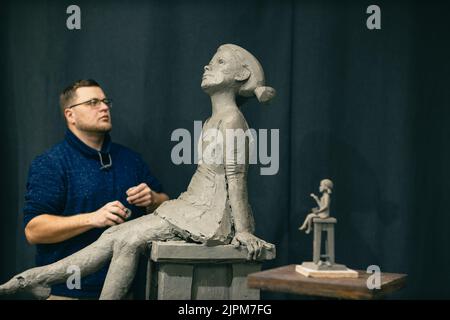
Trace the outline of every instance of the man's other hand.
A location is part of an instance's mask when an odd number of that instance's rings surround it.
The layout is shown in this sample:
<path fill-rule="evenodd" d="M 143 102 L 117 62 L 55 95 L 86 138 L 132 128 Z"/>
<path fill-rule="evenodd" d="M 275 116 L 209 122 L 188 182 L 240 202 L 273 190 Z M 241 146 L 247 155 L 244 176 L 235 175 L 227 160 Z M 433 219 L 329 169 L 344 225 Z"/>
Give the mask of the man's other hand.
<path fill-rule="evenodd" d="M 149 186 L 145 183 L 142 183 L 137 186 L 129 188 L 126 193 L 128 197 L 127 196 L 127 201 L 131 204 L 140 207 L 148 207 L 153 204 L 154 204 L 155 199 L 155 195 L 154 193 Z"/>

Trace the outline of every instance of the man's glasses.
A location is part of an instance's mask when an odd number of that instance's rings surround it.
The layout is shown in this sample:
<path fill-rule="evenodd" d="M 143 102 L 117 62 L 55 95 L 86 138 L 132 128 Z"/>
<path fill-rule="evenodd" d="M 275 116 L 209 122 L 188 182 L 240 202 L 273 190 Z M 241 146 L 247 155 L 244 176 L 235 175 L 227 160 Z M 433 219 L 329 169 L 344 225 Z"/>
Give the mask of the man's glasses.
<path fill-rule="evenodd" d="M 100 107 L 101 103 L 103 103 L 109 107 L 111 110 L 112 106 L 112 100 L 107 98 L 101 99 L 94 98 L 87 101 L 72 105 L 66 108 L 72 108 L 81 105 L 87 105 L 91 107 L 92 108 L 96 108 Z"/>

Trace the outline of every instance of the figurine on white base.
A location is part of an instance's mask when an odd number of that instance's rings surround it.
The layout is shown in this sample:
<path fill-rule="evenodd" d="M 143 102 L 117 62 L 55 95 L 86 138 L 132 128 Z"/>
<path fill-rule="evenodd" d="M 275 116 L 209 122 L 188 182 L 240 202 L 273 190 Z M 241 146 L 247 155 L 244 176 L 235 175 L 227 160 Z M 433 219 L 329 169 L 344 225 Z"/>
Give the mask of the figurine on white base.
<path fill-rule="evenodd" d="M 311 213 L 309 213 L 299 230 L 306 230 L 306 234 L 310 234 L 312 223 L 314 228 L 313 253 L 313 262 L 304 262 L 300 265 L 296 265 L 296 272 L 308 277 L 327 278 L 357 278 L 358 274 L 356 271 L 349 269 L 344 265 L 335 263 L 334 238 L 334 227 L 337 222 L 336 218 L 330 216 L 330 205 L 331 199 L 330 195 L 333 189 L 333 182 L 328 179 L 323 179 L 320 184 L 319 190 L 322 194 L 320 200 L 315 194 L 311 194 L 319 207 L 313 208 Z M 321 249 L 322 231 L 326 231 L 325 246 L 325 254 L 321 255 Z"/>

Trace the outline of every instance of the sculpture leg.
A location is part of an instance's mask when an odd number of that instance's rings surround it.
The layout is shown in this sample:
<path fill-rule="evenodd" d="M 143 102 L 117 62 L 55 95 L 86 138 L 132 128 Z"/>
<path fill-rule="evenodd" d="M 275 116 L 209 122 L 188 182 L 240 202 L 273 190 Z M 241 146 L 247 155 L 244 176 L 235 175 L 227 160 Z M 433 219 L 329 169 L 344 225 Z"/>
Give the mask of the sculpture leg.
<path fill-rule="evenodd" d="M 19 290 L 25 290 L 32 291 L 37 287 L 48 287 L 53 284 L 64 282 L 72 273 L 67 271 L 70 266 L 76 266 L 80 268 L 82 275 L 86 275 L 96 271 L 104 265 L 112 256 L 112 243 L 110 239 L 112 235 L 118 226 L 109 229 L 95 242 L 74 254 L 49 265 L 29 269 L 15 276 L 8 282 L 0 286 L 0 295 L 5 294 L 11 294 Z"/>
<path fill-rule="evenodd" d="M 314 213 L 310 213 L 307 217 L 307 223 L 308 229 L 307 227 L 306 233 L 309 234 L 311 230 L 312 226 L 312 221 L 315 216 L 316 218 L 316 214 Z"/>
<path fill-rule="evenodd" d="M 149 247 L 152 241 L 159 240 L 166 240 L 174 237 L 171 226 L 164 220 L 155 215 L 148 215 L 146 219 L 145 223 L 138 223 L 132 228 L 128 228 L 114 245 L 114 253 L 101 294 L 100 299 L 115 300 L 122 299 L 128 292 L 135 275 L 140 256 L 143 250 Z"/>
<path fill-rule="evenodd" d="M 299 230 L 303 230 L 306 229 L 307 223 L 307 218 L 306 218 L 301 226 L 300 228 L 299 226 Z"/>
<path fill-rule="evenodd" d="M 70 266 L 77 266 L 81 271 L 81 275 L 85 276 L 94 272 L 101 268 L 113 255 L 113 250 L 118 249 L 117 243 L 124 245 L 124 239 L 130 239 L 130 234 L 138 234 L 141 229 L 149 228 L 151 224 L 155 222 L 154 215 L 148 215 L 117 226 L 112 227 L 105 231 L 98 240 L 85 248 L 71 255 L 52 264 L 40 267 L 33 268 L 15 276 L 8 282 L 0 286 L 0 295 L 5 294 L 11 294 L 19 290 L 24 290 L 33 291 L 34 288 L 41 286 L 47 287 L 51 285 L 64 282 L 72 273 L 67 271 Z M 133 241 L 145 243 L 144 239 L 134 236 Z M 149 237 L 156 237 L 153 233 Z M 163 220 L 157 217 L 156 220 Z M 167 232 L 162 234 L 164 236 Z"/>
<path fill-rule="evenodd" d="M 94 243 L 75 254 L 49 265 L 33 268 L 25 271 L 15 276 L 9 281 L 3 285 L 0 286 L 0 295 L 5 294 L 11 294 L 19 290 L 24 290 L 33 291 L 34 288 L 41 287 L 48 287 L 53 284 L 60 283 L 66 280 L 72 273 L 68 272 L 69 266 L 79 266 L 83 275 L 91 273 L 99 269 L 111 256 L 111 251 L 107 242 L 103 241 L 99 241 L 98 243 Z"/>
<path fill-rule="evenodd" d="M 140 252 L 134 250 L 120 249 L 115 251 L 108 272 L 100 297 L 100 300 L 120 300 L 127 294 L 135 275 L 140 255 Z"/>
<path fill-rule="evenodd" d="M 305 227 L 310 227 L 310 216 L 313 214 L 311 213 L 309 214 L 308 214 L 304 221 L 304 222 L 300 228 L 299 229 L 299 230 L 303 230 L 307 228 Z"/>

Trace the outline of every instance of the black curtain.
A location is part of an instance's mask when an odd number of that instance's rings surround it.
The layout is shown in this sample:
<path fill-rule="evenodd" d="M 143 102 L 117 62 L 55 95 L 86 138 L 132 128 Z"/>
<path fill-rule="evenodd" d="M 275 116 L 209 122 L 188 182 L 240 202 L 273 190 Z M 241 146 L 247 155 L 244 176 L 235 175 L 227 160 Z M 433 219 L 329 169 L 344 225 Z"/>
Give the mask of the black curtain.
<path fill-rule="evenodd" d="M 68 1 L 11 1 L 2 3 L 0 9 L 0 95 L 1 165 L 0 283 L 34 264 L 34 248 L 25 242 L 21 212 L 28 168 L 32 159 L 62 139 L 65 128 L 58 106 L 58 92 L 76 79 L 95 78 L 114 101 L 112 139 L 140 152 L 173 198 L 184 191 L 196 165 L 173 165 L 170 156 L 174 144 L 170 139 L 173 129 L 186 128 L 193 134 L 194 120 L 205 120 L 211 112 L 209 98 L 200 88 L 202 70 L 221 43 L 234 43 L 242 46 L 257 56 L 265 70 L 267 83 L 277 89 L 278 97 L 267 107 L 254 101 L 244 104 L 242 110 L 252 128 L 280 130 L 280 165 L 278 175 L 260 176 L 260 165 L 251 166 L 249 177 L 249 197 L 255 214 L 257 235 L 277 245 L 277 260 L 264 264 L 264 269 L 311 260 L 312 237 L 299 232 L 298 227 L 314 203 L 308 194 L 318 191 L 319 180 L 328 177 L 334 181 L 335 189 L 332 195 L 332 215 L 337 217 L 336 242 L 337 261 L 359 270 L 377 264 L 383 272 L 408 273 L 408 286 L 390 297 L 397 298 L 450 298 L 449 253 L 450 237 L 447 232 L 450 222 L 446 195 L 449 189 L 449 80 L 449 5 L 442 1 L 378 1 L 381 11 L 381 30 L 367 30 L 366 25 L 368 1 L 154 1 L 76 1 L 81 10 L 81 30 L 67 30 L 66 25 Z M 264 298 L 299 298 L 295 296 L 264 292 Z"/>

